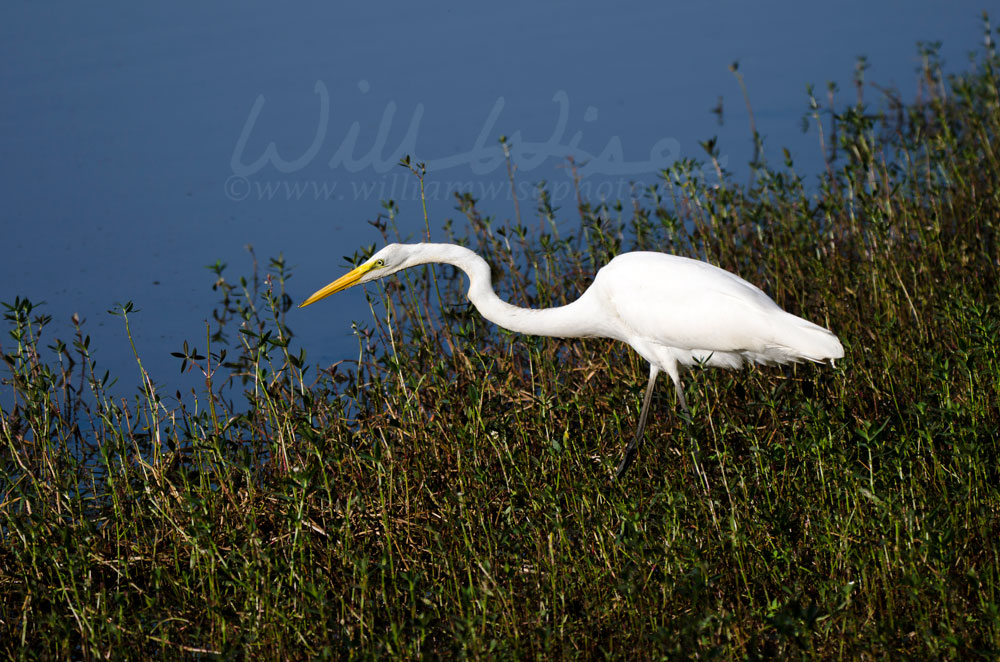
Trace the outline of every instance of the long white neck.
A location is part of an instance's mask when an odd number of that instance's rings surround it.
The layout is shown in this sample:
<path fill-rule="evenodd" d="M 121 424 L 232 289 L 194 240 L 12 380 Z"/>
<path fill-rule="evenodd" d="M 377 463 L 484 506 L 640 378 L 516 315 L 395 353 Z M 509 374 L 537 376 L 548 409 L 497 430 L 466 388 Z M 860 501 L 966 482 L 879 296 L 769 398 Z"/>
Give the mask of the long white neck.
<path fill-rule="evenodd" d="M 470 284 L 467 296 L 483 317 L 500 326 L 513 331 L 526 334 L 567 338 L 580 337 L 590 337 L 604 335 L 598 324 L 591 298 L 586 293 L 577 300 L 564 306 L 545 309 L 528 309 L 512 305 L 500 299 L 492 288 L 490 267 L 486 261 L 471 250 L 452 244 L 422 244 L 428 255 L 415 255 L 408 267 L 433 262 L 447 263 L 461 269 L 469 278 Z"/>

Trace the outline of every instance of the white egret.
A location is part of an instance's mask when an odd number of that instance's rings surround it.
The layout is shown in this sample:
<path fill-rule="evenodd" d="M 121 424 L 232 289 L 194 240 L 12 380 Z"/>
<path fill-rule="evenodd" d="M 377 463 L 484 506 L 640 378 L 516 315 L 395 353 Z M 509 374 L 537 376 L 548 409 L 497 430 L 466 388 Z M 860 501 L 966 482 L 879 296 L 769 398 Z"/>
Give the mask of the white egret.
<path fill-rule="evenodd" d="M 688 410 L 680 378 L 680 368 L 697 364 L 734 369 L 750 362 L 771 365 L 802 361 L 832 362 L 845 356 L 840 340 L 827 329 L 784 311 L 758 287 L 729 272 L 702 261 L 655 252 L 632 252 L 619 255 L 598 271 L 591 286 L 575 301 L 564 306 L 546 309 L 525 309 L 503 302 L 492 288 L 489 263 L 472 251 L 459 245 L 424 243 L 420 244 L 389 244 L 355 269 L 311 295 L 300 307 L 307 306 L 336 292 L 389 275 L 406 268 L 428 263 L 446 263 L 461 269 L 469 277 L 468 299 L 487 320 L 518 333 L 567 338 L 607 337 L 627 343 L 650 364 L 650 372 L 636 431 L 615 474 L 619 478 L 632 462 L 642 439 L 657 375 L 664 370 L 673 381 L 678 402 L 687 414 Z"/>

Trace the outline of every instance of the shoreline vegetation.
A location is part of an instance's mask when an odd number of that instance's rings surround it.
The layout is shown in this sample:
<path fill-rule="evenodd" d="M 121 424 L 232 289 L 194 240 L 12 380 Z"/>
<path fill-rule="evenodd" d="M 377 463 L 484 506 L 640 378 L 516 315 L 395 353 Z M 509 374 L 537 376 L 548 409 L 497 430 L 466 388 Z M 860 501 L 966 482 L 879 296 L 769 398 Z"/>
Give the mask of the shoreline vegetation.
<path fill-rule="evenodd" d="M 262 274 L 230 281 L 221 263 L 212 268 L 221 301 L 211 326 L 175 354 L 182 370 L 201 376 L 202 388 L 165 395 L 147 372 L 131 400 L 112 396 L 108 376 L 93 361 L 85 328 L 64 342 L 47 338 L 45 311 L 20 298 L 5 304 L 0 422 L 0 651 L 6 659 L 203 658 L 303 659 L 336 658 L 996 659 L 1000 654 L 1000 125 L 999 60 L 986 22 L 986 38 L 964 74 L 944 77 L 934 45 L 922 45 L 921 91 L 911 103 L 866 84 L 859 60 L 856 99 L 820 101 L 811 89 L 804 119 L 826 157 L 825 171 L 805 179 L 759 143 L 750 184 L 739 184 L 719 166 L 714 138 L 705 142 L 705 161 L 679 161 L 663 172 L 659 184 L 618 203 L 580 200 L 577 209 L 553 209 L 543 182 L 506 223 L 483 215 L 470 194 L 456 197 L 461 222 L 446 222 L 433 238 L 468 245 L 490 261 L 500 296 L 522 307 L 566 304 L 584 290 L 597 269 L 620 251 L 647 249 L 706 259 L 759 285 L 782 307 L 835 331 L 848 354 L 835 368 L 693 370 L 684 378 L 693 421 L 685 425 L 666 385 L 657 390 L 641 456 L 622 481 L 610 479 L 636 421 L 647 368 L 627 346 L 603 340 L 567 341 L 510 334 L 482 320 L 464 297 L 465 277 L 446 267 L 411 269 L 367 289 L 371 315 L 356 324 L 357 358 L 317 368 L 285 324 L 292 299 L 284 260 L 272 260 Z M 377 222 L 387 241 L 399 240 L 396 204 L 388 200 Z M 403 159 L 420 184 L 432 175 Z M 128 330 L 131 302 L 116 311 Z"/>

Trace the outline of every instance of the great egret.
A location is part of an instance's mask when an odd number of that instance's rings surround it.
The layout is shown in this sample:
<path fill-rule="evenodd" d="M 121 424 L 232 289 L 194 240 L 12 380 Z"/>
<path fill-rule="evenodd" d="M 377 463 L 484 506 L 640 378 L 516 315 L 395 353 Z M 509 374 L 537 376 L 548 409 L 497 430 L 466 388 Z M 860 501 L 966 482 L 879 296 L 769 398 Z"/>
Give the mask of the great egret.
<path fill-rule="evenodd" d="M 627 343 L 651 365 L 637 429 L 615 474 L 619 478 L 631 464 L 642 439 L 656 379 L 662 369 L 672 378 L 680 406 L 689 413 L 679 374 L 680 367 L 698 364 L 735 369 L 746 363 L 782 364 L 804 360 L 829 363 L 844 356 L 843 346 L 831 331 L 784 311 L 760 289 L 732 273 L 702 261 L 655 252 L 632 252 L 619 255 L 598 271 L 592 284 L 577 300 L 564 306 L 546 309 L 525 309 L 503 302 L 492 288 L 490 267 L 486 261 L 468 248 L 450 244 L 389 244 L 358 267 L 311 295 L 299 307 L 304 307 L 346 288 L 381 278 L 410 267 L 428 263 L 446 263 L 461 269 L 469 278 L 468 298 L 482 315 L 495 324 L 519 333 L 567 338 L 606 337 Z"/>

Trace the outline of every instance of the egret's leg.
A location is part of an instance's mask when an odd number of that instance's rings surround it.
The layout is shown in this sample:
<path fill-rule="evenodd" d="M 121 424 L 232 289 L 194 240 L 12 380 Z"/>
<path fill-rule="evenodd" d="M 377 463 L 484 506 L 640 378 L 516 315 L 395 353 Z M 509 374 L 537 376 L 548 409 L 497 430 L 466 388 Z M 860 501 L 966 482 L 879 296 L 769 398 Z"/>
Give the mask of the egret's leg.
<path fill-rule="evenodd" d="M 681 407 L 685 414 L 690 418 L 690 411 L 687 404 L 682 384 L 679 379 L 675 384 L 676 394 Z"/>
<path fill-rule="evenodd" d="M 690 411 L 688 407 L 679 373 L 677 362 L 667 363 L 665 367 L 674 384 L 678 402 L 689 420 L 690 418 Z"/>
<path fill-rule="evenodd" d="M 642 406 L 637 430 L 635 435 L 626 448 L 625 454 L 616 470 L 615 479 L 620 478 L 633 462 L 638 449 L 638 445 L 641 443 L 643 436 L 655 383 L 659 370 L 657 367 L 651 364 L 650 367 L 650 375 Z"/>

